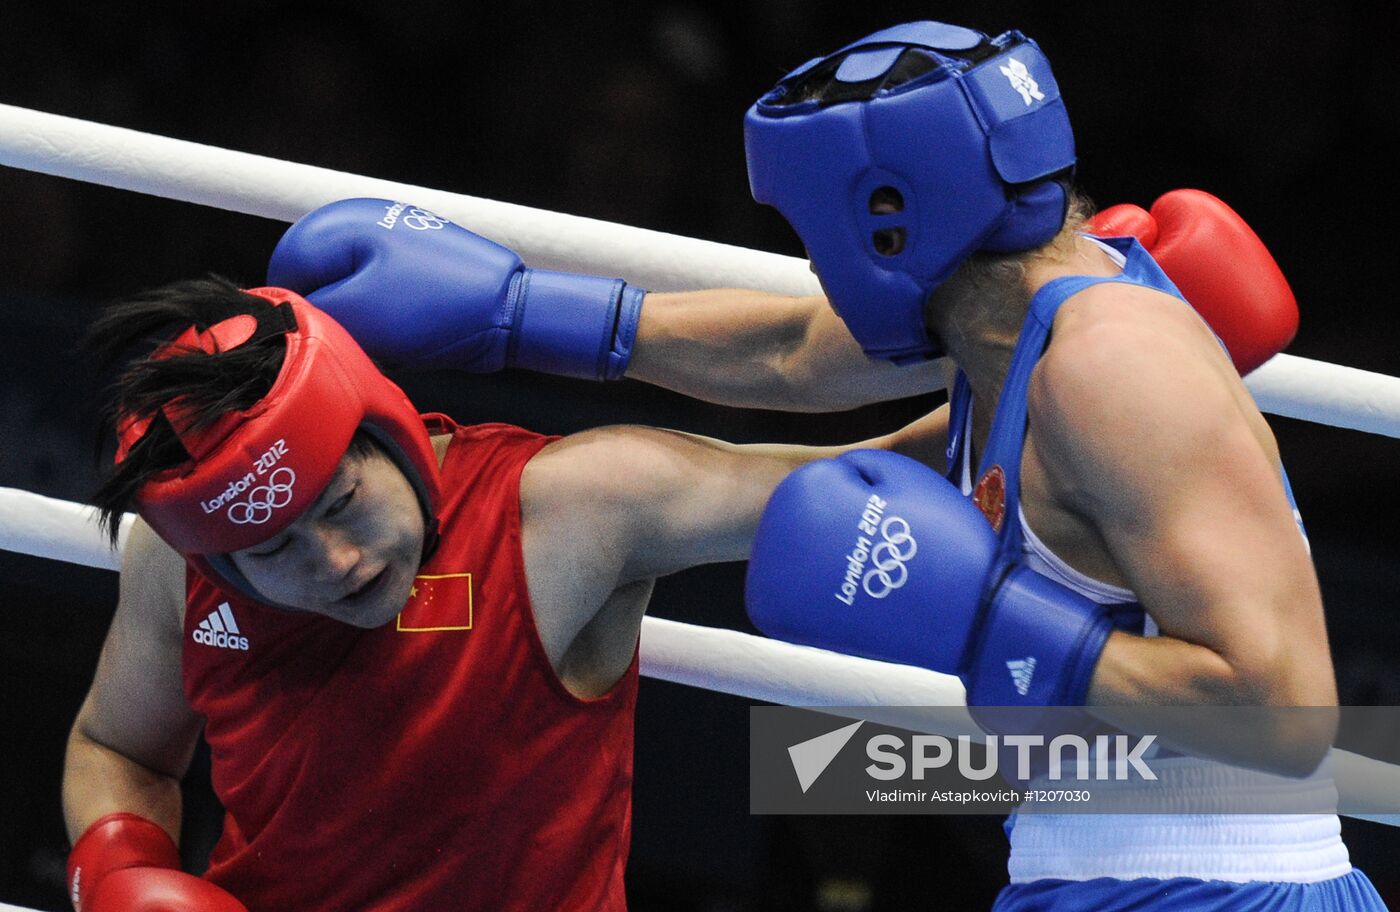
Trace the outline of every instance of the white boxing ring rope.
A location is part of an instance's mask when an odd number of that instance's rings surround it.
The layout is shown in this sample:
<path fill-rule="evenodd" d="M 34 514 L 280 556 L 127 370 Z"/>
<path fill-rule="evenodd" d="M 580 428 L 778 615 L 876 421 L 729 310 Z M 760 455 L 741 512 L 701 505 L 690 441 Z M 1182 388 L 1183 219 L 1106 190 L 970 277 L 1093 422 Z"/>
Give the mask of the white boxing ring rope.
<path fill-rule="evenodd" d="M 755 700 L 795 706 L 860 708 L 859 717 L 910 729 L 952 736 L 982 734 L 965 709 L 965 690 L 957 678 L 920 668 L 875 661 L 787 643 L 745 633 L 647 617 L 642 622 L 640 667 L 642 675 Z M 93 508 L 0 486 L 0 549 L 104 569 L 119 569 L 120 551 L 135 516 L 125 516 L 117 550 L 112 549 L 96 527 Z M 1374 807 L 1393 809 L 1400 791 L 1400 767 L 1344 751 L 1333 750 L 1333 769 L 1339 792 L 1360 805 L 1363 796 L 1377 796 Z M 1400 814 L 1357 814 L 1349 815 L 1400 826 Z"/>
<path fill-rule="evenodd" d="M 627 226 L 298 164 L 0 104 L 0 164 L 288 222 L 332 200 L 358 196 L 394 198 L 425 206 L 518 251 L 534 267 L 621 276 L 656 291 L 738 286 L 800 296 L 821 291 L 805 260 Z M 863 707 L 862 716 L 913 729 L 953 735 L 979 732 L 965 710 L 963 688 L 956 677 L 807 648 L 729 630 L 712 629 L 647 617 L 642 625 L 641 670 L 647 676 L 748 698 L 787 705 Z M 1261 409 L 1279 415 L 1400 438 L 1400 378 L 1280 354 L 1252 373 L 1246 381 Z M 99 535 L 89 507 L 0 487 L 0 549 L 115 570 L 121 558 Z M 1352 780 L 1367 794 L 1400 795 L 1400 768 L 1342 751 L 1333 751 L 1339 789 Z M 1400 814 L 1352 815 L 1400 826 Z M 29 912 L 0 902 L 0 912 Z"/>
<path fill-rule="evenodd" d="M 351 197 L 381 197 L 407 201 L 430 209 L 518 251 L 533 267 L 623 276 L 642 287 L 660 291 L 721 287 L 754 288 L 795 295 L 818 294 L 821 289 L 805 260 L 606 222 L 288 162 L 0 104 L 0 164 L 286 222 L 328 202 Z"/>
<path fill-rule="evenodd" d="M 737 286 L 800 296 L 821 291 L 805 260 L 791 257 L 278 160 L 0 104 L 0 164 L 288 222 L 332 200 L 361 196 L 393 198 L 423 205 L 513 249 L 534 267 L 621 276 L 644 288 L 663 291 Z M 1400 438 L 1400 378 L 1280 354 L 1247 377 L 1247 384 L 1264 412 Z"/>

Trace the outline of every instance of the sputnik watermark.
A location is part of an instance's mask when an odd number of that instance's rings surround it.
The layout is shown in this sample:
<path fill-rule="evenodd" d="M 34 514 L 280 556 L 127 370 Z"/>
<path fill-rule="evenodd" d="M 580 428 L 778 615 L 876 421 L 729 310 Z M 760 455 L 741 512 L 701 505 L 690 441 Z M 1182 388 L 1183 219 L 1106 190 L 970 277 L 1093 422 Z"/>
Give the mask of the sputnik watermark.
<path fill-rule="evenodd" d="M 750 710 L 750 810 L 758 814 L 1001 814 L 1010 813 L 1167 814 L 1325 814 L 1396 815 L 1400 810 L 1400 744 L 1394 738 L 1400 707 L 1138 707 L 1116 712 L 1113 724 L 1077 708 L 976 707 L 971 714 L 961 706 L 807 708 L 754 705 Z"/>
<path fill-rule="evenodd" d="M 864 769 L 874 779 L 887 781 L 905 778 L 907 772 L 913 780 L 923 780 L 929 771 L 947 767 L 956 760 L 957 771 L 964 778 L 976 781 L 990 779 L 1000 772 L 1001 747 L 1016 751 L 1015 779 L 1024 780 L 1031 778 L 1033 763 L 1043 762 L 1032 751 L 1044 747 L 1045 778 L 1056 783 L 1068 778 L 1078 782 L 1128 780 L 1132 771 L 1144 781 L 1154 781 L 1158 778 L 1143 757 L 1157 740 L 1155 735 L 1098 734 L 1091 740 L 1077 734 L 1059 734 L 1048 740 L 1041 734 L 988 735 L 985 739 L 986 749 L 982 766 L 976 766 L 972 737 L 965 735 L 952 739 L 939 735 L 911 735 L 906 751 L 906 739 L 896 734 L 887 733 L 873 736 L 866 741 L 866 754 L 873 762 Z M 1067 775 L 1066 759 L 1067 753 L 1074 765 Z"/>
<path fill-rule="evenodd" d="M 751 719 L 751 809 L 757 813 L 942 813 L 1003 813 L 1029 802 L 1097 802 L 1096 791 L 1112 784 L 1116 789 L 1158 785 L 1159 772 L 1153 765 L 1160 750 L 1157 735 L 1106 731 L 1050 731 L 989 734 L 935 734 L 896 729 L 869 720 L 833 724 L 834 718 L 787 707 L 755 707 Z"/>
<path fill-rule="evenodd" d="M 1060 734 L 1048 740 L 1041 734 L 989 735 L 984 739 L 985 751 L 973 749 L 973 739 L 965 734 L 952 739 L 941 735 L 913 734 L 907 740 L 899 734 L 880 733 L 865 740 L 865 754 L 872 762 L 863 768 L 869 777 L 883 782 L 904 779 L 923 781 L 929 772 L 956 764 L 957 773 L 967 780 L 983 781 L 998 775 L 1002 748 L 1015 751 L 1015 776 L 1019 781 L 1031 778 L 1033 765 L 1043 768 L 1044 778 L 1057 783 L 1067 778 L 1077 781 L 1127 781 L 1133 773 L 1145 782 L 1158 780 L 1144 757 L 1156 742 L 1156 735 L 1099 734 L 1091 740 L 1076 734 Z M 858 722 L 787 747 L 788 753 L 803 793 L 807 792 L 864 723 Z M 980 765 L 975 761 L 978 753 L 984 755 Z M 1044 754 L 1032 753 L 1044 747 Z M 877 800 L 894 800 L 884 796 Z"/>

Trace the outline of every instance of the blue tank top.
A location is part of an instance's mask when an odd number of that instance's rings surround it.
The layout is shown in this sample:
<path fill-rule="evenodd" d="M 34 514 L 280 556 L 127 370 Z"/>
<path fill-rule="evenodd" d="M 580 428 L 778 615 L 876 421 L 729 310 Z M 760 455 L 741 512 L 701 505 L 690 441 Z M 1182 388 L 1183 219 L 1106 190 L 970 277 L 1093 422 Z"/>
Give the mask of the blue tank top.
<path fill-rule="evenodd" d="M 1047 346 L 1055 315 L 1066 300 L 1088 287 L 1103 283 L 1131 284 L 1158 290 L 1185 301 L 1184 297 L 1140 243 L 1132 238 L 1092 239 L 1123 260 L 1121 272 L 1114 276 L 1061 276 L 1046 283 L 1032 297 L 997 404 L 985 450 L 979 457 L 972 497 L 998 533 L 1000 564 L 1026 563 L 1026 530 L 1020 518 L 1020 469 L 1027 425 L 1027 387 L 1033 370 Z M 970 459 L 969 437 L 972 390 L 965 374 L 959 369 L 950 398 L 948 465 L 947 478 L 958 485 Z M 1117 628 L 1140 635 L 1153 635 L 1156 629 L 1136 599 L 1112 605 L 1109 612 Z M 1302 524 L 1286 474 L 1281 472 L 1285 492 L 1302 532 Z M 1083 592 L 1087 596 L 1102 602 L 1093 592 Z"/>
<path fill-rule="evenodd" d="M 1033 814 L 1024 818 L 1014 812 L 1004 825 L 1012 846 L 1008 869 L 1012 884 L 996 908 L 1017 909 L 1024 905 L 1016 890 L 1043 889 L 1045 884 L 1064 884 L 1071 908 L 1126 907 L 1078 892 L 1086 885 L 1106 891 L 1145 885 L 1178 883 L 1140 878 L 1200 878 L 1233 890 L 1257 889 L 1257 885 L 1230 881 L 1329 881 L 1351 871 L 1336 815 L 1135 815 L 1130 822 L 1091 814 Z M 1054 577 L 1106 607 L 1116 627 L 1138 635 L 1156 635 L 1156 626 L 1132 593 L 1076 573 L 1031 536 L 1020 511 L 1020 469 L 1027 425 L 1026 391 L 1031 373 L 1046 347 L 1055 315 L 1065 300 L 1087 287 L 1106 282 L 1140 285 L 1186 300 L 1142 246 L 1132 238 L 1093 239 L 1123 260 L 1121 274 L 1109 277 L 1071 276 L 1050 280 L 1033 296 L 1000 394 L 986 448 L 978 460 L 972 497 L 997 530 L 1001 563 L 1021 563 Z M 971 386 L 960 370 L 951 395 L 948 478 L 962 489 L 962 476 L 970 467 Z M 1203 762 L 1183 771 L 1206 785 L 1229 788 L 1234 770 Z M 1282 483 L 1301 533 L 1303 526 L 1285 473 Z M 1151 755 L 1185 764 L 1188 759 L 1162 747 Z M 1246 897 L 1232 891 L 1228 908 Z M 1240 852 L 1258 844 L 1268 851 Z"/>

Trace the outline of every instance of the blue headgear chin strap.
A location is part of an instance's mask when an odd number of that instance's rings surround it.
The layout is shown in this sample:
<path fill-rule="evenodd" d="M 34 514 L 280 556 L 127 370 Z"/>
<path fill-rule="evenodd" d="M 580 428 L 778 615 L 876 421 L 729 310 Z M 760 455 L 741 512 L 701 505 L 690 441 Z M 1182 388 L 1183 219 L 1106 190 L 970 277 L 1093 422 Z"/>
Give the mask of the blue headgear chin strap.
<path fill-rule="evenodd" d="M 1035 43 L 1014 30 L 996 37 L 956 26 L 926 20 L 885 29 L 796 69 L 751 107 L 745 118 L 746 153 L 753 197 L 780 210 L 802 239 L 832 304 L 867 354 L 902 363 L 940 356 L 942 346 L 925 329 L 922 307 L 928 295 L 972 253 L 1028 251 L 1052 239 L 1065 221 L 1068 177 L 1076 161 L 1072 130 L 1049 63 Z"/>

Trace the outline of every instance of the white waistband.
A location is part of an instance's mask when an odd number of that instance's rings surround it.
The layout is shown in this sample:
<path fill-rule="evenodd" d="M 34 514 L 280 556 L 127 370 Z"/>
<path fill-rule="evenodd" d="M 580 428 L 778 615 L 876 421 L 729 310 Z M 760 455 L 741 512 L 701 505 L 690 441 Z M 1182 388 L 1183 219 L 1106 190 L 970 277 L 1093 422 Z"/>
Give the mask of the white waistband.
<path fill-rule="evenodd" d="M 1340 837 L 1340 820 L 1332 813 L 1046 814 L 1018 813 L 1010 830 L 1011 853 L 1008 866 L 1011 882 L 1020 883 L 1043 879 L 1086 880 L 1103 876 L 1120 879 L 1185 877 L 1229 881 L 1317 882 L 1345 875 L 1351 870 L 1347 849 Z M 1294 780 L 1183 758 L 1152 766 L 1162 778 L 1182 787 L 1162 793 L 1167 797 L 1159 806 L 1211 810 L 1215 806 L 1239 809 L 1239 798 L 1262 799 L 1257 808 L 1280 808 L 1280 798 L 1299 798 L 1298 807 L 1318 808 L 1317 796 L 1329 790 L 1335 803 L 1335 787 L 1328 775 Z"/>

